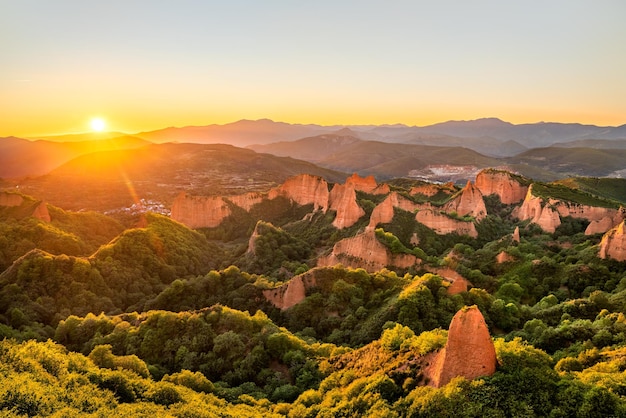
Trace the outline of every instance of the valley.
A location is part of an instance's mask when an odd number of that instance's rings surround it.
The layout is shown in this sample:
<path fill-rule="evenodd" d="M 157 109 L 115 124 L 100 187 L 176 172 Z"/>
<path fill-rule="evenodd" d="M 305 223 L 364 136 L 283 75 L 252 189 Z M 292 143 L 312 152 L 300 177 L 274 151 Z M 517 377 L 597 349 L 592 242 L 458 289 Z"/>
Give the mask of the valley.
<path fill-rule="evenodd" d="M 549 156 L 505 161 L 468 150 L 441 147 L 340 139 L 325 133 L 317 157 L 298 161 L 284 142 L 285 155 L 270 155 L 228 145 L 169 143 L 86 153 L 40 176 L 6 179 L 0 198 L 0 323 L 3 371 L 8 380 L 0 392 L 0 407 L 28 415 L 48 415 L 64 409 L 78 415 L 123 413 L 133 417 L 139 410 L 178 416 L 336 416 L 340 415 L 419 416 L 498 414 L 514 416 L 522 409 L 539 416 L 574 416 L 578 412 L 620 415 L 626 408 L 622 362 L 626 340 L 626 237 L 624 233 L 626 179 L 593 177 L 536 180 L 511 168 L 541 160 L 533 171 L 558 173 Z M 83 395 L 70 398 L 63 393 L 77 387 Z"/>

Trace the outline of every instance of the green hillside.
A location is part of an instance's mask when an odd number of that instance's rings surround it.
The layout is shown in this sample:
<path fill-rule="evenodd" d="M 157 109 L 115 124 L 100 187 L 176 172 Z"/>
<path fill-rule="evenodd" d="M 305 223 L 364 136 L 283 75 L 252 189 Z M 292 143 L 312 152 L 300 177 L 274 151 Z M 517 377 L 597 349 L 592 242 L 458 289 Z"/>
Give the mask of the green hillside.
<path fill-rule="evenodd" d="M 25 196 L 23 205 L 0 207 L 0 245 L 3 263 L 0 280 L 0 416 L 284 416 L 383 416 L 387 417 L 456 416 L 624 416 L 626 409 L 624 362 L 626 355 L 626 261 L 598 258 L 599 234 L 585 235 L 586 221 L 564 217 L 554 234 L 512 216 L 518 204 L 506 205 L 493 195 L 484 199 L 487 215 L 481 219 L 445 212 L 442 203 L 461 193 L 410 196 L 411 187 L 425 184 L 414 179 L 395 179 L 390 186 L 409 209 L 393 208 L 370 230 L 370 215 L 389 196 L 356 192 L 356 203 L 366 214 L 344 230 L 333 227 L 336 211 L 313 210 L 313 204 L 301 206 L 283 196 L 265 201 L 246 211 L 233 205 L 231 215 L 216 227 L 193 230 L 163 215 L 148 212 L 128 227 L 101 213 L 68 211 L 49 205 L 50 223 L 30 216 L 40 200 Z M 453 316 L 465 306 L 477 306 L 495 344 L 497 366 L 494 374 L 469 380 L 459 376 L 441 388 L 432 387 L 428 375 L 434 356 L 446 345 Z M 576 179 L 552 183 L 532 182 L 535 195 L 602 207 L 620 207 L 621 179 Z M 372 240 L 347 242 L 361 251 L 341 260 L 360 263 L 371 257 L 408 257 L 414 261 L 402 268 L 392 262 L 376 272 L 342 265 L 317 266 L 319 258 L 328 256 L 343 238 L 365 237 L 367 230 Z M 416 212 L 427 209 L 438 215 L 439 223 L 474 222 L 476 236 L 438 233 L 417 220 Z M 513 238 L 513 230 L 519 229 L 519 241 Z"/>
<path fill-rule="evenodd" d="M 559 180 L 561 181 L 556 182 L 572 189 L 576 189 L 608 200 L 613 200 L 621 203 L 622 204 L 626 204 L 626 179 L 620 178 L 604 178 L 582 177 L 578 177 Z"/>

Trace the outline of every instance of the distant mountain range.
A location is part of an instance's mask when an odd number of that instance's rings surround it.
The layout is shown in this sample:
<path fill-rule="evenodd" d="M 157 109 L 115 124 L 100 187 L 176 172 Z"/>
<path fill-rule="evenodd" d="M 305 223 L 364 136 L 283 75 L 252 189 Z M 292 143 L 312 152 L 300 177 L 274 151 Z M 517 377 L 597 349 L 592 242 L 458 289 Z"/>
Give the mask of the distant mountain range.
<path fill-rule="evenodd" d="M 381 178 L 404 176 L 432 165 L 457 165 L 482 167 L 498 165 L 510 167 L 533 178 L 551 180 L 573 175 L 610 176 L 625 169 L 626 125 L 615 127 L 556 123 L 512 124 L 493 117 L 469 121 L 451 121 L 423 127 L 400 125 L 379 125 L 331 126 L 290 124 L 263 119 L 254 121 L 245 120 L 223 125 L 195 126 L 165 129 L 128 135 L 116 132 L 80 134 L 28 139 L 12 137 L 0 138 L 0 177 L 4 179 L 43 175 L 79 156 L 95 152 L 138 148 L 154 143 L 230 144 L 239 147 L 247 147 L 257 152 L 309 161 L 330 169 L 363 174 L 372 174 Z"/>

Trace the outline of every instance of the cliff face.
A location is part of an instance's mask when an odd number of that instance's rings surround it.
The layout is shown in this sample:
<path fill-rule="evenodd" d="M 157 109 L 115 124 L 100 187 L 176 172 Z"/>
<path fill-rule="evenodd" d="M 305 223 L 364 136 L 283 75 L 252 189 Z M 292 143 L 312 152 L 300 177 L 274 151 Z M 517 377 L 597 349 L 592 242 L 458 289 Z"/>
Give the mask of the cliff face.
<path fill-rule="evenodd" d="M 585 234 L 590 235 L 598 233 L 603 233 L 616 226 L 624 219 L 624 214 L 622 209 L 604 208 L 578 204 L 570 202 L 561 201 L 554 199 L 549 199 L 548 203 L 556 209 L 561 217 L 570 216 L 574 218 L 590 220 L 590 224 L 586 229 Z"/>
<path fill-rule="evenodd" d="M 530 220 L 542 228 L 545 232 L 553 233 L 561 223 L 558 211 L 554 209 L 541 198 L 537 197 L 532 194 L 532 184 L 528 189 L 528 190 L 524 200 L 521 206 L 513 210 L 512 216 L 522 220 Z"/>
<path fill-rule="evenodd" d="M 520 183 L 508 172 L 486 169 L 478 173 L 475 183 L 477 187 L 484 196 L 497 194 L 503 204 L 511 204 L 520 202 L 525 198 L 528 188 Z"/>
<path fill-rule="evenodd" d="M 222 197 L 202 197 L 188 196 L 183 192 L 173 201 L 171 212 L 171 218 L 191 228 L 212 227 L 218 226 L 223 220 L 231 214 L 230 209 Z"/>
<path fill-rule="evenodd" d="M 246 194 L 227 196 L 227 200 L 239 207 L 243 208 L 245 211 L 249 212 L 253 206 L 263 201 L 263 195 L 255 192 L 247 193 Z"/>
<path fill-rule="evenodd" d="M 495 373 L 497 362 L 495 348 L 483 316 L 476 306 L 464 308 L 455 314 L 450 325 L 446 346 L 439 352 L 431 368 L 427 372 L 430 378 L 430 386 L 441 387 L 447 384 L 455 377 L 462 376 L 469 380 Z"/>
<path fill-rule="evenodd" d="M 339 229 L 347 228 L 355 224 L 361 217 L 365 215 L 365 211 L 357 204 L 355 189 L 350 185 L 347 182 L 346 185 L 335 184 L 332 189 L 329 196 L 329 208 L 336 211 L 336 216 L 332 224 L 334 226 Z"/>
<path fill-rule="evenodd" d="M 512 215 L 521 220 L 530 220 L 538 225 L 546 232 L 553 233 L 561 223 L 561 217 L 565 217 L 570 216 L 574 218 L 590 220 L 590 223 L 585 232 L 588 235 L 599 233 L 604 233 L 624 220 L 625 216 L 623 208 L 617 209 L 610 208 L 596 207 L 569 202 L 551 198 L 547 200 L 533 195 L 531 185 L 521 206 L 513 210 Z"/>
<path fill-rule="evenodd" d="M 279 196 L 283 196 L 291 200 L 300 205 L 314 204 L 314 210 L 322 210 L 324 213 L 328 209 L 329 197 L 328 183 L 320 177 L 307 174 L 301 174 L 287 179 L 282 185 L 270 190 L 268 197 L 271 200 Z"/>
<path fill-rule="evenodd" d="M 316 285 L 315 276 L 306 273 L 305 274 L 294 277 L 287 283 L 277 288 L 265 290 L 263 292 L 264 297 L 275 306 L 283 311 L 303 301 L 306 297 L 306 293 L 308 289 Z"/>
<path fill-rule="evenodd" d="M 603 259 L 610 258 L 620 261 L 626 261 L 626 236 L 625 231 L 626 227 L 625 225 L 626 221 L 622 221 L 617 227 L 611 229 L 604 235 L 601 241 L 599 251 L 599 257 Z"/>
<path fill-rule="evenodd" d="M 24 202 L 24 198 L 18 194 L 5 192 L 0 192 L 0 206 L 10 207 L 14 207 L 19 206 Z"/>
<path fill-rule="evenodd" d="M 370 221 L 367 228 L 370 229 L 375 229 L 378 224 L 390 223 L 392 221 L 394 214 L 394 208 L 399 208 L 411 212 L 420 207 L 420 205 L 414 203 L 398 194 L 397 192 L 391 192 L 381 203 L 374 208 L 370 217 Z"/>
<path fill-rule="evenodd" d="M 428 184 L 417 186 L 412 187 L 409 193 L 412 196 L 420 194 L 429 197 L 433 196 L 440 192 L 450 195 L 454 194 L 455 190 L 453 183 L 447 183 L 443 185 L 432 184 Z"/>
<path fill-rule="evenodd" d="M 478 222 L 487 216 L 487 212 L 482 193 L 472 183 L 468 181 L 466 185 L 462 190 L 460 194 L 444 205 L 444 210 L 450 213 L 455 212 L 460 216 L 464 216 L 468 215 L 474 217 Z"/>
<path fill-rule="evenodd" d="M 407 268 L 414 265 L 420 261 L 414 256 L 409 254 L 392 254 L 385 245 L 378 241 L 373 230 L 370 230 L 350 238 L 346 238 L 336 243 L 330 255 L 323 257 L 318 260 L 318 266 L 333 266 L 337 264 L 341 264 L 347 267 L 358 268 L 363 268 L 369 272 L 374 272 L 379 270 L 388 266 L 395 266 L 401 268 Z"/>
<path fill-rule="evenodd" d="M 443 234 L 456 233 L 460 235 L 467 235 L 474 238 L 478 236 L 475 226 L 473 222 L 466 222 L 453 219 L 432 209 L 422 209 L 417 212 L 415 219 L 419 222 L 432 229 L 439 234 Z"/>
<path fill-rule="evenodd" d="M 351 187 L 356 190 L 364 192 L 370 194 L 385 194 L 389 193 L 389 189 L 388 185 L 384 184 L 379 186 L 373 176 L 371 175 L 364 178 L 359 176 L 357 173 L 355 173 L 347 179 L 345 185 Z"/>
<path fill-rule="evenodd" d="M 35 208 L 31 216 L 46 222 L 50 222 L 51 220 L 49 212 L 47 208 L 47 204 L 46 203 L 42 201 Z"/>
<path fill-rule="evenodd" d="M 445 280 L 451 284 L 447 289 L 447 294 L 454 295 L 459 293 L 466 292 L 471 284 L 468 280 L 455 271 L 450 268 L 430 268 L 429 271 L 436 274 L 441 277 Z"/>

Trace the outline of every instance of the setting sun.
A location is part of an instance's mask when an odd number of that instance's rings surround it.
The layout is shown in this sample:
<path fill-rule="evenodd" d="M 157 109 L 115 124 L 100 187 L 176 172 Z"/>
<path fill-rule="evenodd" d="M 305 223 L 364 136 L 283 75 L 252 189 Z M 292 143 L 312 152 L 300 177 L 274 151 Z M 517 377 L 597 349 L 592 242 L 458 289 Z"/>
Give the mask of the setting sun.
<path fill-rule="evenodd" d="M 101 132 L 105 129 L 106 125 L 106 121 L 101 118 L 93 118 L 90 123 L 90 125 L 93 131 L 97 132 Z"/>

